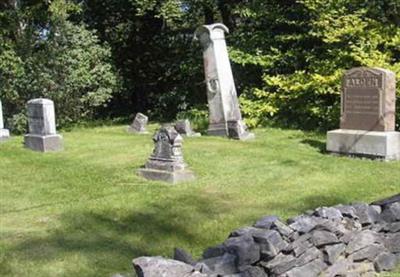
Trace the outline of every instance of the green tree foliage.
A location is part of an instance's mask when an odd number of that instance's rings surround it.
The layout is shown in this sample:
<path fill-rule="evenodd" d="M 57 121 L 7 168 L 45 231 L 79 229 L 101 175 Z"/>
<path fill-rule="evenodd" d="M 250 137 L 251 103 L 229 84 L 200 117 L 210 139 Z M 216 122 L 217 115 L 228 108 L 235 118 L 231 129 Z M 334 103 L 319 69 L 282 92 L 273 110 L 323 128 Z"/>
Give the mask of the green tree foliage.
<path fill-rule="evenodd" d="M 357 66 L 381 67 L 393 70 L 400 79 L 400 2 L 395 0 L 372 1 L 350 0 L 275 0 L 263 1 L 259 0 L 236 6 L 236 16 L 242 22 L 235 31 L 231 53 L 233 60 L 244 68 L 260 72 L 261 85 L 255 85 L 254 81 L 243 80 L 244 93 L 241 97 L 243 109 L 253 126 L 274 119 L 280 123 L 301 128 L 319 128 L 323 129 L 338 127 L 341 78 L 345 70 Z"/>
<path fill-rule="evenodd" d="M 25 120 L 25 104 L 30 99 L 40 97 L 50 98 L 55 102 L 57 114 L 57 123 L 62 126 L 72 122 L 76 122 L 84 118 L 88 119 L 93 118 L 97 109 L 107 103 L 117 87 L 117 77 L 111 63 L 111 54 L 109 48 L 100 44 L 94 32 L 87 30 L 83 24 L 75 24 L 68 20 L 69 15 L 79 12 L 79 6 L 63 0 L 55 0 L 48 3 L 44 1 L 22 1 L 3 7 L 0 17 L 2 27 L 0 33 L 0 91 L 9 125 L 16 131 L 23 131 L 26 125 Z"/>

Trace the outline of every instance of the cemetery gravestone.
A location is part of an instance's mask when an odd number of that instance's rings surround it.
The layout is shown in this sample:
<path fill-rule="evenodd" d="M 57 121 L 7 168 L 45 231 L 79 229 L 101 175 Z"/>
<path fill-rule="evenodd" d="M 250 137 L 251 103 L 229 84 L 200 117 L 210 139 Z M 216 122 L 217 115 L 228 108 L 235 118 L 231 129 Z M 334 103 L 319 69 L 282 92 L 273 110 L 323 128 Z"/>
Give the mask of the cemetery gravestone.
<path fill-rule="evenodd" d="M 366 156 L 388 160 L 396 160 L 400 159 L 400 133 L 395 131 L 395 118 L 396 84 L 394 72 L 385 69 L 375 68 L 359 67 L 347 71 L 344 76 L 342 81 L 340 129 L 327 132 L 327 149 L 329 152 L 352 155 Z"/>
<path fill-rule="evenodd" d="M 146 128 L 148 121 L 148 117 L 141 113 L 137 113 L 134 120 L 130 126 L 128 128 L 128 132 L 133 133 L 143 134 L 147 134 L 148 133 L 146 129 Z"/>
<path fill-rule="evenodd" d="M 209 123 L 208 134 L 219 136 L 227 136 L 236 139 L 245 140 L 254 138 L 254 134 L 248 132 L 247 128 L 242 119 L 230 63 L 224 33 L 228 32 L 228 28 L 224 25 L 220 23 L 209 25 L 204 25 L 196 30 L 195 36 L 200 42 L 203 48 L 203 55 L 206 85 L 209 110 Z"/>
<path fill-rule="evenodd" d="M 0 142 L 3 141 L 7 140 L 9 137 L 9 130 L 4 128 L 3 116 L 2 109 L 2 104 L 0 100 Z"/>
<path fill-rule="evenodd" d="M 169 126 L 167 127 L 161 127 L 158 132 L 154 135 L 153 139 L 155 146 L 153 153 L 150 157 L 145 166 L 145 167 L 138 170 L 139 175 L 151 180 L 158 180 L 173 183 L 179 183 L 177 182 L 194 180 L 194 175 L 192 171 L 188 170 L 183 158 L 182 147 L 183 138 L 175 129 L 174 127 Z"/>
<path fill-rule="evenodd" d="M 56 133 L 54 102 L 48 99 L 40 98 L 28 101 L 27 107 L 28 113 L 28 117 L 29 133 L 24 136 L 24 142 L 26 147 L 35 151 L 45 152 L 52 151 L 57 151 L 62 149 L 62 136 Z"/>
<path fill-rule="evenodd" d="M 187 119 L 183 120 L 180 120 L 175 123 L 175 128 L 179 134 L 184 135 L 191 137 L 195 137 L 200 136 L 202 135 L 199 133 L 194 132 L 191 127 L 190 121 Z"/>

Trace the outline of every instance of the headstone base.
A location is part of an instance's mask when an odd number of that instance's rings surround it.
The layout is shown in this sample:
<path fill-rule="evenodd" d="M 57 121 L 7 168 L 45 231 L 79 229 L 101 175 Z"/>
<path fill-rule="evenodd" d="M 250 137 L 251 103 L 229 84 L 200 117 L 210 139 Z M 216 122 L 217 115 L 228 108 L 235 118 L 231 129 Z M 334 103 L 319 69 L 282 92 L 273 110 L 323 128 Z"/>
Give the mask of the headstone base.
<path fill-rule="evenodd" d="M 327 151 L 334 153 L 355 156 L 359 156 L 387 160 L 400 160 L 400 132 L 388 132 L 368 131 L 356 130 L 338 129 L 327 132 Z"/>
<path fill-rule="evenodd" d="M 207 132 L 207 134 L 211 136 L 217 136 L 226 137 L 228 136 L 227 129 L 227 124 L 225 123 L 210 123 Z"/>
<path fill-rule="evenodd" d="M 0 129 L 0 142 L 8 140 L 10 136 L 9 131 L 8 129 Z"/>
<path fill-rule="evenodd" d="M 38 135 L 28 134 L 24 136 L 24 141 L 25 147 L 35 151 L 43 152 L 58 151 L 63 149 L 63 143 L 62 136 L 57 134 L 55 135 Z"/>
<path fill-rule="evenodd" d="M 148 168 L 142 168 L 138 170 L 138 174 L 143 177 L 150 180 L 162 181 L 174 184 L 181 182 L 190 181 L 194 181 L 195 177 L 192 171 L 186 169 L 184 170 L 180 170 L 172 172 L 168 171 L 152 169 Z"/>
<path fill-rule="evenodd" d="M 208 129 L 207 134 L 211 136 L 217 136 L 228 137 L 233 139 L 242 140 L 247 141 L 245 140 L 250 140 L 255 139 L 255 135 L 252 133 L 248 132 L 245 125 L 242 120 L 237 120 L 239 121 L 229 121 L 226 123 L 210 124 Z"/>
<path fill-rule="evenodd" d="M 149 134 L 149 132 L 147 131 L 138 131 L 131 126 L 128 126 L 127 131 L 128 133 L 141 134 Z"/>

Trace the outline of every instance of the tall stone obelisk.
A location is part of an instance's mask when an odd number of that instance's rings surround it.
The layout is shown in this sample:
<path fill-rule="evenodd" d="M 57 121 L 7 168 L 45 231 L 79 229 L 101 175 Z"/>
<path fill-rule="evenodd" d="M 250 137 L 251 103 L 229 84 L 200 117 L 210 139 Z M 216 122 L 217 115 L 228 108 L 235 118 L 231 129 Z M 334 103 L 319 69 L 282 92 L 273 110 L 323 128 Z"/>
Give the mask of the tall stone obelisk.
<path fill-rule="evenodd" d="M 242 119 L 232 72 L 225 40 L 225 32 L 228 33 L 228 28 L 224 25 L 220 23 L 205 25 L 198 28 L 195 33 L 195 38 L 199 40 L 203 48 L 203 53 L 205 76 L 205 80 L 207 87 L 207 94 L 209 110 L 209 123 L 208 134 L 219 136 L 227 136 L 236 139 L 244 140 L 254 138 L 254 134 L 248 132 L 245 124 Z"/>
<path fill-rule="evenodd" d="M 9 137 L 9 131 L 8 129 L 4 129 L 3 115 L 2 112 L 2 104 L 0 99 L 0 142 L 3 141 L 7 140 Z"/>

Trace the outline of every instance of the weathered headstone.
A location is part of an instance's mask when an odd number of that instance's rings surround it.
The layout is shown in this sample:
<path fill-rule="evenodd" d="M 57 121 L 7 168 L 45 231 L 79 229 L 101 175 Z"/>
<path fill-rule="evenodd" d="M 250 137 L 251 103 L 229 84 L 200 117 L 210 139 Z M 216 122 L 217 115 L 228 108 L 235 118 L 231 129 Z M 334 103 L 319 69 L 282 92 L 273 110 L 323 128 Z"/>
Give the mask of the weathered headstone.
<path fill-rule="evenodd" d="M 194 137 L 201 136 L 201 134 L 193 131 L 191 127 L 190 121 L 187 119 L 183 120 L 178 120 L 175 124 L 175 128 L 179 134 L 184 135 L 190 137 Z"/>
<path fill-rule="evenodd" d="M 195 33 L 195 37 L 199 40 L 203 48 L 203 54 L 205 75 L 205 79 L 207 87 L 207 94 L 209 110 L 209 123 L 208 134 L 219 136 L 227 136 L 236 139 L 244 140 L 254 138 L 254 134 L 248 132 L 247 128 L 242 119 L 235 86 L 228 54 L 224 33 L 228 32 L 228 28 L 224 25 L 220 23 L 209 25 L 204 25 L 198 28 Z"/>
<path fill-rule="evenodd" d="M 141 113 L 137 113 L 132 123 L 128 128 L 128 132 L 133 133 L 143 134 L 147 134 L 148 133 L 146 128 L 147 126 L 148 121 L 148 117 Z"/>
<path fill-rule="evenodd" d="M 164 181 L 171 183 L 177 183 L 183 181 L 189 181 L 194 179 L 194 175 L 192 171 L 188 170 L 183 158 L 182 147 L 183 138 L 171 125 L 166 127 L 161 127 L 158 132 L 154 135 L 153 139 L 155 146 L 153 153 L 147 162 L 144 168 L 139 169 L 138 174 L 148 179 Z"/>
<path fill-rule="evenodd" d="M 3 116 L 2 109 L 2 104 L 0 99 L 0 142 L 3 141 L 7 140 L 9 137 L 9 130 L 4 128 Z"/>
<path fill-rule="evenodd" d="M 329 131 L 327 135 L 327 149 L 329 152 L 352 155 L 357 155 L 388 160 L 396 160 L 400 159 L 400 133 L 395 131 L 395 116 L 396 86 L 395 73 L 389 70 L 378 68 L 358 67 L 347 71 L 342 80 L 340 129 Z"/>
<path fill-rule="evenodd" d="M 50 99 L 39 98 L 28 101 L 27 107 L 28 117 L 29 133 L 24 136 L 25 147 L 29 148 L 35 151 L 45 152 L 52 151 L 57 151 L 62 149 L 63 145 L 62 140 L 62 136 L 56 133 L 55 115 L 54 104 Z"/>

